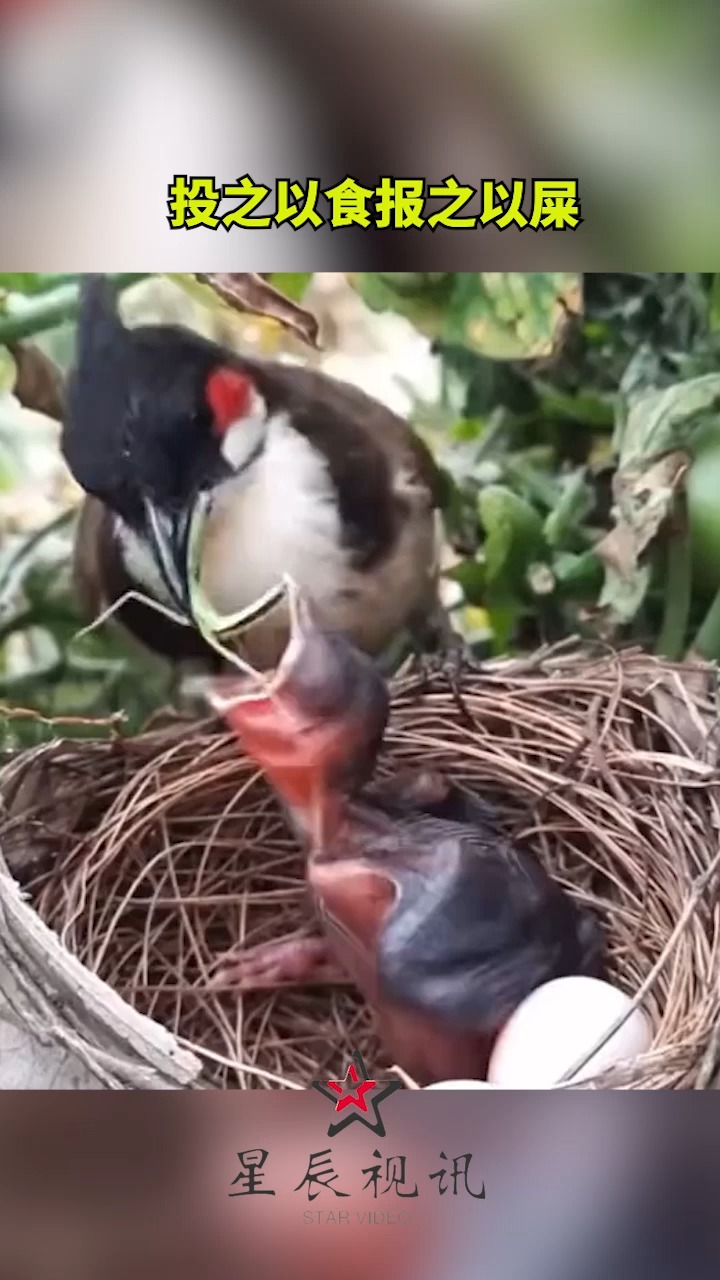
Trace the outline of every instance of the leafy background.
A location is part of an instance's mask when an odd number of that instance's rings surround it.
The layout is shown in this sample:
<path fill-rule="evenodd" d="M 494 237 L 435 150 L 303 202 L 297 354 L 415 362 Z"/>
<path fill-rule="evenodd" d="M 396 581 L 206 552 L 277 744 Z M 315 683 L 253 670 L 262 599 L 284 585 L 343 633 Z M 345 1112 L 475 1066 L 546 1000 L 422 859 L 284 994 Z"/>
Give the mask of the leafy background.
<path fill-rule="evenodd" d="M 174 320 L 232 344 L 293 360 L 313 360 L 329 372 L 352 379 L 409 416 L 431 445 L 448 480 L 445 592 L 458 626 L 480 654 L 522 650 L 572 634 L 636 643 L 675 658 L 692 651 L 720 658 L 720 284 L 713 274 L 654 273 L 577 275 L 544 273 L 271 274 L 270 281 L 319 317 L 324 348 L 317 354 L 272 322 L 232 313 L 187 277 L 121 277 L 127 322 Z M 78 639 L 83 623 L 74 600 L 70 569 L 74 521 L 80 494 L 65 471 L 58 450 L 58 389 L 73 352 L 77 278 L 28 274 L 0 275 L 0 696 L 5 750 L 62 734 L 112 731 L 82 720 L 122 716 L 123 731 L 134 731 L 174 694 L 174 676 L 108 626 Z"/>

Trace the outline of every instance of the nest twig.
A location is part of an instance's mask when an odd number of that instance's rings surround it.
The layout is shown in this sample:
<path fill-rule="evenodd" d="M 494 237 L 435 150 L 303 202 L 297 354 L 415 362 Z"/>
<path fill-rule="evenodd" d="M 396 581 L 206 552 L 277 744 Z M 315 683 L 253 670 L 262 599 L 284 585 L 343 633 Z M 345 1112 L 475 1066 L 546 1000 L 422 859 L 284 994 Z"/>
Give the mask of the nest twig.
<path fill-rule="evenodd" d="M 392 719 L 379 769 L 384 773 L 421 763 L 439 768 L 496 803 L 507 831 L 530 847 L 566 887 L 598 912 L 608 934 L 611 972 L 621 987 L 641 998 L 654 1027 L 654 1043 L 644 1058 L 597 1081 L 627 1087 L 660 1088 L 705 1087 L 718 1067 L 720 1012 L 720 910 L 717 904 L 717 871 L 720 864 L 720 778 L 715 761 L 714 671 L 666 664 L 636 651 L 597 657 L 564 648 L 524 661 L 501 662 L 466 677 L 463 696 L 472 726 L 460 715 L 454 694 L 439 675 L 429 683 L 412 671 L 395 682 Z M 321 986 L 246 995 L 207 989 L 217 956 L 238 942 L 251 945 L 312 927 L 300 853 L 264 780 L 214 721 L 159 729 L 129 740 L 64 742 L 18 757 L 0 776 L 7 811 L 0 838 L 7 851 L 22 830 L 37 852 L 27 883 L 38 912 L 73 953 L 140 1011 L 163 1023 L 207 1062 L 207 1082 L 222 1087 L 296 1087 L 345 1064 L 350 1051 L 359 1047 L 369 1064 L 387 1067 L 373 1033 L 371 1015 L 352 988 Z M 13 800 L 39 769 L 44 770 L 43 797 L 19 808 Z"/>

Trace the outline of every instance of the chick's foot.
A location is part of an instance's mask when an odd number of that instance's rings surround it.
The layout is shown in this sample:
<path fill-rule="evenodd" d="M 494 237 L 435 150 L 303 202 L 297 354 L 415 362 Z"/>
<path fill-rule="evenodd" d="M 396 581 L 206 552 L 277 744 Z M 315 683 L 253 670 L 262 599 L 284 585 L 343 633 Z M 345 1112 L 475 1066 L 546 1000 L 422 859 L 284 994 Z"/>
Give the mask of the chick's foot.
<path fill-rule="evenodd" d="M 308 984 L 347 984 L 348 980 L 335 961 L 325 939 L 318 937 L 298 937 L 280 940 L 250 948 L 234 948 L 220 958 L 218 969 L 209 983 L 211 989 L 230 988 L 239 991 L 270 990 L 286 986 L 300 986 Z"/>

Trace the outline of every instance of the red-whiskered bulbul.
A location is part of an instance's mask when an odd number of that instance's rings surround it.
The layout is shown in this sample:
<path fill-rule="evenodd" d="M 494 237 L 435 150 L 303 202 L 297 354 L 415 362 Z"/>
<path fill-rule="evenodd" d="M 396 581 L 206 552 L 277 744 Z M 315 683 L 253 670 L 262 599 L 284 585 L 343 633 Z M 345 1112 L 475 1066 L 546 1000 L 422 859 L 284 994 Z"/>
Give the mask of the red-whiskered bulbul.
<path fill-rule="evenodd" d="M 604 943 L 596 918 L 564 891 L 531 854 L 502 837 L 492 806 L 430 771 L 370 782 L 389 716 L 389 692 L 377 667 L 342 635 L 319 628 L 306 601 L 291 597 L 291 642 L 273 678 L 257 690 L 235 676 L 209 680 L 208 696 L 277 792 L 307 851 L 307 878 L 323 928 L 323 936 L 292 937 L 225 956 L 214 981 L 246 990 L 350 977 L 378 1013 L 380 1037 L 393 1060 L 423 1084 L 446 1078 L 476 1078 L 485 1072 L 497 1034 L 517 1006 L 537 985 L 573 972 L 599 976 L 604 966 Z"/>
<path fill-rule="evenodd" d="M 78 529 L 76 572 L 84 601 L 96 614 L 133 588 L 188 617 L 187 559 L 190 518 L 198 500 L 208 503 L 199 569 L 201 591 L 216 613 L 229 616 L 251 605 L 287 574 L 308 595 L 323 623 L 347 634 L 364 651 L 378 657 L 405 632 L 451 636 L 438 601 L 438 559 L 443 481 L 430 453 L 407 422 L 357 388 L 310 369 L 240 356 L 178 325 L 126 327 L 119 316 L 115 287 L 105 276 L 92 275 L 82 282 L 75 365 L 69 379 L 61 449 L 74 478 L 89 496 Z M 133 601 L 118 611 L 119 620 L 143 643 L 176 659 L 211 653 L 196 631 L 182 628 Z M 286 600 L 242 635 L 241 654 L 258 670 L 277 663 L 289 638 Z"/>

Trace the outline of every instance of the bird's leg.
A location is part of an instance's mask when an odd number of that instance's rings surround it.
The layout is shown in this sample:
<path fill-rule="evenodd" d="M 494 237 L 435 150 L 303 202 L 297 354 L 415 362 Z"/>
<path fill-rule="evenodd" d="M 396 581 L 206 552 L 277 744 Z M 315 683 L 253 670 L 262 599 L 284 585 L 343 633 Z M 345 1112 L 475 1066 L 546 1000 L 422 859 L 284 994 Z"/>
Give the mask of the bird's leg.
<path fill-rule="evenodd" d="M 470 670 L 478 672 L 483 670 L 483 664 L 475 658 L 465 640 L 453 627 L 447 610 L 439 602 L 431 615 L 410 628 L 411 641 L 417 657 L 422 680 L 421 691 L 427 692 L 433 680 L 439 676 L 449 685 L 459 712 L 465 723 L 472 727 L 474 723 L 465 703 L 462 692 L 463 675 Z"/>
<path fill-rule="evenodd" d="M 218 968 L 210 983 L 211 989 L 230 988 L 237 991 L 270 990 L 281 987 L 291 987 L 309 984 L 347 984 L 349 980 L 337 964 L 325 939 L 318 936 L 300 936 L 278 940 L 249 948 L 236 947 L 220 958 Z"/>

